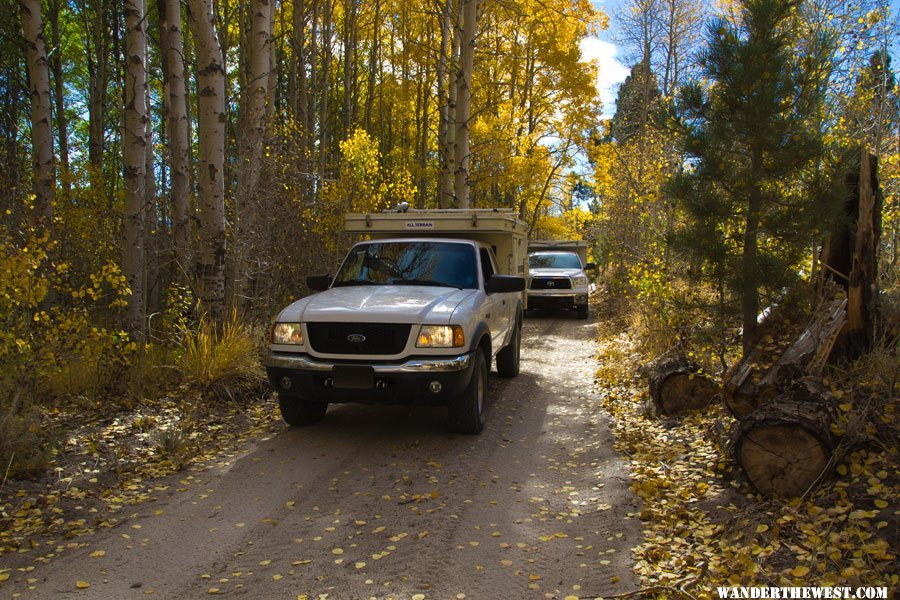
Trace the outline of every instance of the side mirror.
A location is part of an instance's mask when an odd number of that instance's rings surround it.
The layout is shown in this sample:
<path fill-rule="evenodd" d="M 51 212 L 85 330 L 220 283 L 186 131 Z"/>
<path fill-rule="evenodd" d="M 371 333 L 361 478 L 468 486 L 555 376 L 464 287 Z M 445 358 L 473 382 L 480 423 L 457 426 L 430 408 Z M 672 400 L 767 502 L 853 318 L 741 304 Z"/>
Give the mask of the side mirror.
<path fill-rule="evenodd" d="M 510 293 L 521 292 L 525 290 L 525 278 L 517 276 L 500 275 L 494 274 L 485 283 L 485 291 L 487 294 L 502 293 Z"/>
<path fill-rule="evenodd" d="M 596 263 L 592 262 L 588 262 L 585 266 L 585 270 L 597 270 L 598 267 L 597 267 Z"/>
<path fill-rule="evenodd" d="M 331 283 L 331 278 L 330 274 L 323 274 L 321 275 L 316 275 L 307 277 L 306 282 L 309 288 L 314 291 L 323 291 L 328 289 Z"/>

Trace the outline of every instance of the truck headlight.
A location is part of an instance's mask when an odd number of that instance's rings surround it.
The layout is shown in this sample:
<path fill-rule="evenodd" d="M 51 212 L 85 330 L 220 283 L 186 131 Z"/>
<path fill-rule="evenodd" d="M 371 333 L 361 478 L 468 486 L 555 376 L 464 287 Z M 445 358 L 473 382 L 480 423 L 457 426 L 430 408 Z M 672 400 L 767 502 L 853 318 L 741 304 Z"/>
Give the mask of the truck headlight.
<path fill-rule="evenodd" d="M 572 277 L 573 285 L 578 286 L 582 286 L 587 285 L 588 281 L 587 282 L 587 277 L 582 276 Z"/>
<path fill-rule="evenodd" d="M 461 347 L 465 345 L 465 339 L 462 327 L 457 325 L 448 326 L 440 325 L 423 325 L 420 329 L 419 333 L 417 337 L 416 347 L 423 348 L 440 348 Z"/>
<path fill-rule="evenodd" d="M 272 332 L 272 344 L 302 345 L 304 341 L 300 323 L 275 323 Z"/>

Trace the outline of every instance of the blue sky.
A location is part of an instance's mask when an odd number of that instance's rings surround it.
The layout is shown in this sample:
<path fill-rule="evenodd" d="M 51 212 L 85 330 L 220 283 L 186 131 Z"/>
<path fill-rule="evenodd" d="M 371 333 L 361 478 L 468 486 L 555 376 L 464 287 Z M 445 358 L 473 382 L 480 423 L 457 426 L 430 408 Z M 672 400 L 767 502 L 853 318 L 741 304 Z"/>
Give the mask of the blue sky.
<path fill-rule="evenodd" d="M 610 29 L 599 32 L 599 36 L 584 38 L 581 43 L 582 55 L 587 59 L 596 60 L 599 68 L 597 81 L 597 85 L 603 105 L 603 113 L 606 118 L 611 117 L 615 110 L 615 99 L 618 88 L 629 73 L 629 67 L 624 64 L 624 50 L 613 42 L 616 24 L 612 14 L 621 0 L 594 0 L 593 5 L 610 15 Z"/>

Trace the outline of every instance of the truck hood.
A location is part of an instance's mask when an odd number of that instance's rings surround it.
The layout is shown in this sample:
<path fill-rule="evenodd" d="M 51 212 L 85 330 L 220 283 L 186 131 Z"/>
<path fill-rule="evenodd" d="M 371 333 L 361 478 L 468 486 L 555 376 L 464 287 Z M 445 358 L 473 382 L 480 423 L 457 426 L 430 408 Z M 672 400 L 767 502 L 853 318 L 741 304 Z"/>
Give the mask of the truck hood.
<path fill-rule="evenodd" d="M 421 323 L 427 321 L 435 323 L 447 323 L 455 308 L 468 297 L 474 294 L 477 290 L 433 286 L 395 285 L 380 285 L 376 286 L 349 286 L 329 289 L 294 302 L 279 314 L 278 322 L 348 322 L 359 321 L 363 313 L 366 322 L 403 323 Z"/>
<path fill-rule="evenodd" d="M 574 277 L 583 275 L 583 271 L 579 269 L 540 268 L 529 269 L 529 275 L 533 277 L 537 276 L 566 277 Z"/>

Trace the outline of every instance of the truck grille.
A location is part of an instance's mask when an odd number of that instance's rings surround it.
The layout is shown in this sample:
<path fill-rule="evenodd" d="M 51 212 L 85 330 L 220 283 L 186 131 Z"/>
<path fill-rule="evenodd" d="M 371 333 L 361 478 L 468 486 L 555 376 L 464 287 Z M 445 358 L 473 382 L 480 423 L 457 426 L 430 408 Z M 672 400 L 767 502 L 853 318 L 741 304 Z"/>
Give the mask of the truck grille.
<path fill-rule="evenodd" d="M 330 354 L 390 355 L 400 354 L 405 347 L 409 337 L 411 325 L 407 324 L 310 322 L 306 325 L 311 347 L 318 352 Z"/>
<path fill-rule="evenodd" d="M 558 289 L 572 289 L 571 279 L 567 277 L 534 277 L 531 281 L 530 288 L 535 290 Z"/>

